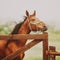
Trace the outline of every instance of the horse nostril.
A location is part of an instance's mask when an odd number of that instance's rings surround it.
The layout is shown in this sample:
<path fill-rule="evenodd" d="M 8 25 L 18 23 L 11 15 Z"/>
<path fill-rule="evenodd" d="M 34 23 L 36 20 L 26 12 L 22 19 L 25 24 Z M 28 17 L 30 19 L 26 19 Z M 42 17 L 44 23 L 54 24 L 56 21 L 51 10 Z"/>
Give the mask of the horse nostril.
<path fill-rule="evenodd" d="M 45 25 L 44 27 L 46 27 Z"/>
<path fill-rule="evenodd" d="M 47 30 L 47 28 L 48 27 L 44 26 L 44 30 Z"/>

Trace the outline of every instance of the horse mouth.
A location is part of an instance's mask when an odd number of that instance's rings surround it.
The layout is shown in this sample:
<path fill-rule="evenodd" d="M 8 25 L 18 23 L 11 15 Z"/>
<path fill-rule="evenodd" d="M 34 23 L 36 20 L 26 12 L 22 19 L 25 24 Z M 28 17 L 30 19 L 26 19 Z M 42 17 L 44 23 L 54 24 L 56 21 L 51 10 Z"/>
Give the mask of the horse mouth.
<path fill-rule="evenodd" d="M 38 31 L 44 32 L 47 31 L 47 27 L 45 26 L 42 28 L 38 28 Z"/>
<path fill-rule="evenodd" d="M 47 27 L 45 27 L 40 30 L 43 32 L 47 31 Z"/>

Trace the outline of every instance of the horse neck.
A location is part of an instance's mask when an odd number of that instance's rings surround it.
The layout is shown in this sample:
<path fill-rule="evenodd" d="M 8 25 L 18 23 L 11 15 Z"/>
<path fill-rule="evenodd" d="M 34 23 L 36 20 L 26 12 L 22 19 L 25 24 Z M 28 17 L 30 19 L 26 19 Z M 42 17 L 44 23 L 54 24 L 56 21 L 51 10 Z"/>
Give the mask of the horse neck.
<path fill-rule="evenodd" d="M 29 34 L 30 32 L 30 30 L 28 26 L 28 21 L 26 19 L 25 21 L 22 25 L 18 32 L 20 34 Z"/>

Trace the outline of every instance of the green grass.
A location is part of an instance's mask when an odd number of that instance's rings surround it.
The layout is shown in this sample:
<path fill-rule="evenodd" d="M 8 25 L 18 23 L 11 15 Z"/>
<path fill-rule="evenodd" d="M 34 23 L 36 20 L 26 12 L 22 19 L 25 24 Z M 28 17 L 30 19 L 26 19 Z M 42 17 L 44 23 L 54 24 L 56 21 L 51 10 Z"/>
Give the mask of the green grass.
<path fill-rule="evenodd" d="M 60 60 L 60 57 L 56 57 L 56 60 Z"/>
<path fill-rule="evenodd" d="M 42 60 L 42 58 L 38 57 L 30 57 L 28 58 L 23 59 L 25 60 Z"/>
<path fill-rule="evenodd" d="M 48 33 L 49 41 L 56 42 L 60 42 L 60 31 L 48 31 Z"/>
<path fill-rule="evenodd" d="M 28 57 L 30 58 L 26 58 L 23 60 L 44 60 L 40 57 Z M 56 57 L 56 60 L 60 60 L 60 57 Z"/>

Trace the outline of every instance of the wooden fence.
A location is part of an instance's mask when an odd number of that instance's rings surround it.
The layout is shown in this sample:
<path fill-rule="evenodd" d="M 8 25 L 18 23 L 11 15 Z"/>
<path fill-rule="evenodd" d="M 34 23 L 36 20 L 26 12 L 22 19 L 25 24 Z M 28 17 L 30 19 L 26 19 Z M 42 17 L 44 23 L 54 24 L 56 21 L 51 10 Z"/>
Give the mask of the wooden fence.
<path fill-rule="evenodd" d="M 8 35 L 0 35 L 0 40 L 7 40 L 11 38 L 14 39 L 35 39 L 33 40 L 29 43 L 18 50 L 16 52 L 9 55 L 2 59 L 3 60 L 13 60 L 19 53 L 24 52 L 28 50 L 32 47 L 40 42 L 43 42 L 43 60 L 55 60 L 55 56 L 59 56 L 60 54 L 58 51 L 57 53 L 55 47 L 51 46 L 48 47 L 48 34 L 49 33 L 45 32 L 42 34 L 22 34 Z"/>

